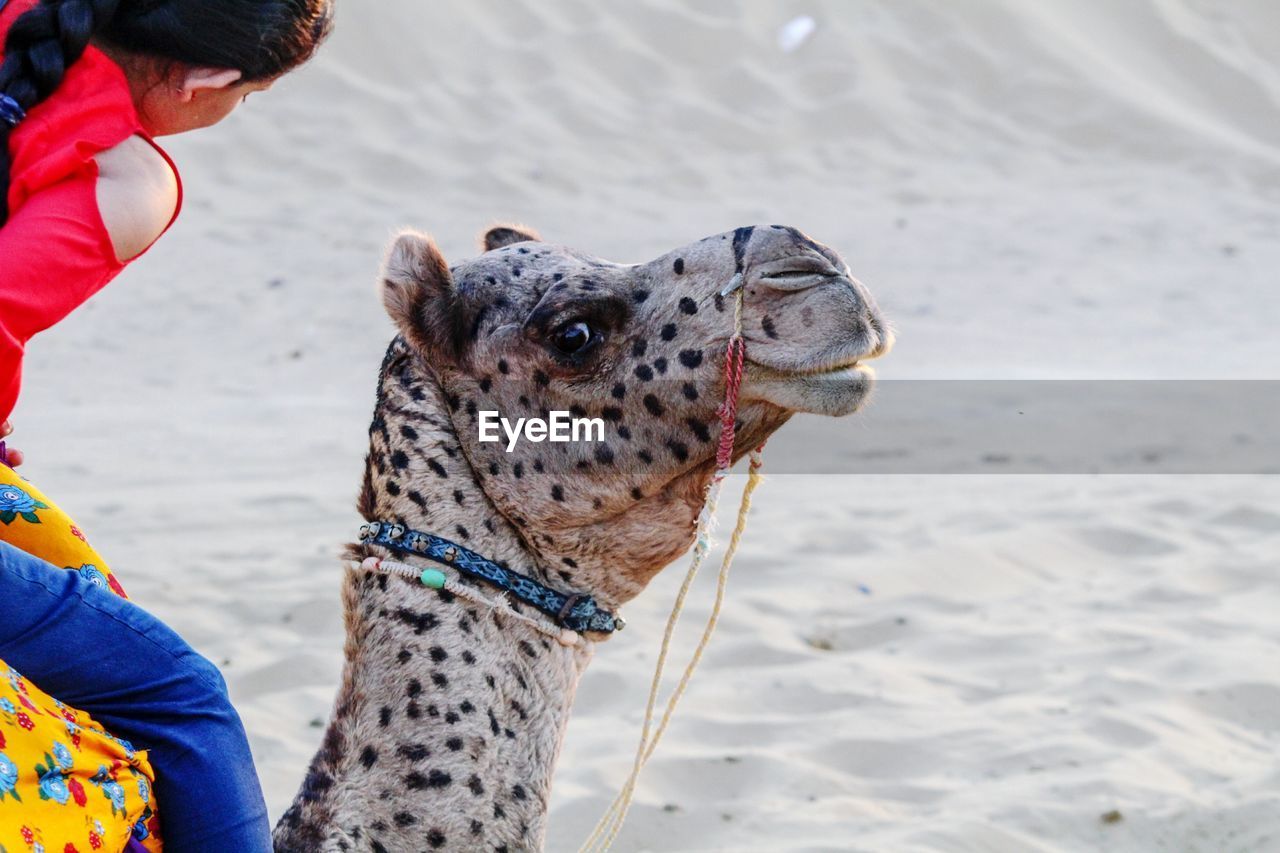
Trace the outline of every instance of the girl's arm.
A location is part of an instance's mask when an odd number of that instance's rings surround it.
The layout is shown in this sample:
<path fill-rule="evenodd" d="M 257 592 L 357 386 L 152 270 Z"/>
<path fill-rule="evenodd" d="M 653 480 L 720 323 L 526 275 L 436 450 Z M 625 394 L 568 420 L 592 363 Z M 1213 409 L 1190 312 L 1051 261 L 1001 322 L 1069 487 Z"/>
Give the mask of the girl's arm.
<path fill-rule="evenodd" d="M 57 569 L 0 540 L 0 656 L 47 693 L 90 714 L 116 736 L 130 740 L 135 747 L 148 749 L 156 776 L 155 788 L 166 849 L 181 853 L 265 853 L 271 849 L 265 805 L 241 721 L 229 701 L 221 674 L 163 623 L 140 608 L 87 581 L 76 572 Z"/>
<path fill-rule="evenodd" d="M 60 321 L 112 279 L 128 260 L 145 250 L 169 225 L 178 201 L 178 185 L 169 164 L 143 139 L 134 137 L 97 157 L 97 175 L 90 169 L 34 194 L 0 229 L 0 421 L 11 412 L 19 392 L 21 362 L 27 340 Z"/>

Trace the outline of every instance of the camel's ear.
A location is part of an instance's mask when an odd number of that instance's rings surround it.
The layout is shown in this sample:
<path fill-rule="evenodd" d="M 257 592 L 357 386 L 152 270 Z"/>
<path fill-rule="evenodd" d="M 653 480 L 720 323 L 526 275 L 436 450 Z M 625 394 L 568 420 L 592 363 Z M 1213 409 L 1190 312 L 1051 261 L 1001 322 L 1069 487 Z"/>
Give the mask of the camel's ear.
<path fill-rule="evenodd" d="M 385 309 L 400 331 L 411 344 L 431 357 L 451 357 L 456 354 L 455 317 L 457 309 L 453 280 L 446 260 L 430 237 L 416 231 L 405 231 L 398 236 L 390 251 L 383 270 L 381 292 Z"/>
<path fill-rule="evenodd" d="M 500 224 L 488 229 L 482 237 L 481 242 L 482 250 L 486 252 L 522 242 L 531 241 L 540 242 L 542 238 L 536 231 L 526 226 L 513 224 Z"/>

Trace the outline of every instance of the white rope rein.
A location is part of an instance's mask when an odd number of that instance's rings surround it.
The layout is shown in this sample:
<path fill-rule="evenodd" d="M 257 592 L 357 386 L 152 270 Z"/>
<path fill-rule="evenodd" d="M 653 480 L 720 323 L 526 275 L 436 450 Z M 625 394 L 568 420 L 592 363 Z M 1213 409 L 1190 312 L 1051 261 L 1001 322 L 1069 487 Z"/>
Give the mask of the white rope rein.
<path fill-rule="evenodd" d="M 631 770 L 623 787 L 580 848 L 578 853 L 607 853 L 620 833 L 633 800 L 640 773 L 657 748 L 717 626 L 726 591 L 729 572 L 744 532 L 753 494 L 762 479 L 762 447 L 751 450 L 749 476 L 742 495 L 735 525 L 718 573 L 716 594 L 711 611 L 698 643 L 679 681 L 667 700 L 655 729 L 654 718 L 663 675 L 675 629 L 691 586 L 710 549 L 716 511 L 724 479 L 729 474 L 738 389 L 741 379 L 745 349 L 742 339 L 742 290 L 735 294 L 734 335 L 729 347 L 726 398 L 722 411 L 722 435 L 716 470 L 708 486 L 705 501 L 697 521 L 695 543 L 691 561 L 668 618 L 647 700 L 641 735 Z"/>

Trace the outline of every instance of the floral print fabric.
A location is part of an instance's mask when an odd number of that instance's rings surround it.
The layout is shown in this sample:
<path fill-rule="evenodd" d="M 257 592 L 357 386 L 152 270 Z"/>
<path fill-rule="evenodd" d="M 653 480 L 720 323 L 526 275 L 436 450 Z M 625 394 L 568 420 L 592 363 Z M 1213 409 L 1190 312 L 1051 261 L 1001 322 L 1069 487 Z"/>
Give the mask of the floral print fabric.
<path fill-rule="evenodd" d="M 0 853 L 114 853 L 123 849 L 132 837 L 150 851 L 161 851 L 158 819 L 151 792 L 154 775 L 145 752 L 109 734 L 89 716 L 52 698 L 0 659 Z M 79 573 L 86 579 L 126 598 L 125 593 L 113 573 L 70 519 L 31 484 L 0 463 L 0 538 L 46 561 Z"/>

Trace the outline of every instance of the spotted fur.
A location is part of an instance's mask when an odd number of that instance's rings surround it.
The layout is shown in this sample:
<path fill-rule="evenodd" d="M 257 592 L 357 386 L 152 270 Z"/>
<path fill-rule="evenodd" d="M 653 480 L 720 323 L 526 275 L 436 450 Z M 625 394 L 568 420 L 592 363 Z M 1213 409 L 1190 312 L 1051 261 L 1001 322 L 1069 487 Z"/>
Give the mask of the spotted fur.
<path fill-rule="evenodd" d="M 748 273 L 744 315 L 751 355 L 776 371 L 826 365 L 854 351 L 871 356 L 888 347 L 888 334 L 869 297 L 832 252 L 792 229 L 763 227 L 714 236 L 642 266 L 620 266 L 540 241 L 512 225 L 487 233 L 485 254 L 451 269 L 427 237 L 406 233 L 393 248 L 383 276 L 383 299 L 400 330 L 382 365 L 358 510 L 366 520 L 393 520 L 447 537 L 564 592 L 590 591 L 605 608 L 616 609 L 639 593 L 656 572 L 688 547 L 714 461 L 725 347 L 733 324 L 719 291 L 736 272 Z M 390 575 L 351 570 L 342 588 L 347 636 L 343 677 L 330 723 L 297 798 L 275 831 L 277 851 L 538 850 L 542 845 L 551 777 L 578 680 L 591 657 L 594 641 L 566 648 L 526 625 L 459 597 Z M 562 410 L 606 420 L 604 444 L 520 444 L 513 454 L 477 440 L 477 417 L 485 409 L 522 417 Z M 737 456 L 784 424 L 794 409 L 747 390 L 739 409 Z M 794 255 L 831 276 L 797 289 L 793 276 L 749 278 L 756 265 L 765 272 Z M 574 321 L 590 324 L 594 342 L 586 352 L 565 354 L 555 344 L 558 331 Z M 751 342 L 768 316 L 775 350 L 761 353 Z M 352 545 L 348 557 L 389 556 L 376 547 Z"/>

